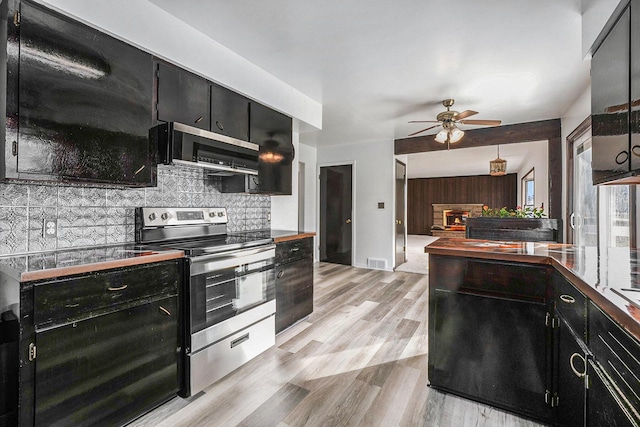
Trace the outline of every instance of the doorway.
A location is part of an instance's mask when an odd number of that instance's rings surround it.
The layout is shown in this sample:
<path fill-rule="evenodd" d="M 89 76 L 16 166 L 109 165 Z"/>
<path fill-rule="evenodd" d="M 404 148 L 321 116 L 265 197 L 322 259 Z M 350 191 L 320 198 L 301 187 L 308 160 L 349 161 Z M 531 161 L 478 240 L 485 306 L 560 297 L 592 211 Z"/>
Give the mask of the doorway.
<path fill-rule="evenodd" d="M 326 166 L 320 167 L 320 220 L 319 229 L 320 261 L 348 265 L 352 265 L 352 170 L 352 164 L 346 165 Z"/>
<path fill-rule="evenodd" d="M 406 236 L 405 213 L 406 200 L 405 196 L 406 192 L 406 165 L 398 160 L 396 160 L 395 169 L 395 189 L 396 193 L 395 226 L 395 268 L 406 262 L 406 243 L 407 236 Z"/>

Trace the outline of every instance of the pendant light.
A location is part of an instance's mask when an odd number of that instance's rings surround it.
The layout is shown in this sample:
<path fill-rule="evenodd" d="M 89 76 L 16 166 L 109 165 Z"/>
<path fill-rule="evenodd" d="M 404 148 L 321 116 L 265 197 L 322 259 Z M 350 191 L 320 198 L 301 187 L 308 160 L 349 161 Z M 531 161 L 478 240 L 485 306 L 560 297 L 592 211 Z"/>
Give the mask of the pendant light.
<path fill-rule="evenodd" d="M 490 176 L 501 176 L 506 175 L 507 164 L 506 160 L 500 158 L 499 153 L 499 144 L 497 150 L 497 158 L 491 161 L 490 162 Z"/>

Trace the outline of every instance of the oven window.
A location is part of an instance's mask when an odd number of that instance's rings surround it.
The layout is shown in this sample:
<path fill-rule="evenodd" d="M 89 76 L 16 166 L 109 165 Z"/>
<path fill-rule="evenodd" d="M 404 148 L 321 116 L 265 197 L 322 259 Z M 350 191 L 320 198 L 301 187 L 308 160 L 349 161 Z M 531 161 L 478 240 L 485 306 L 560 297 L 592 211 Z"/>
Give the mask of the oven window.
<path fill-rule="evenodd" d="M 273 264 L 261 263 L 241 266 L 202 274 L 191 278 L 190 290 L 191 312 L 191 332 L 193 333 L 228 319 L 236 315 L 275 298 L 275 282 Z"/>

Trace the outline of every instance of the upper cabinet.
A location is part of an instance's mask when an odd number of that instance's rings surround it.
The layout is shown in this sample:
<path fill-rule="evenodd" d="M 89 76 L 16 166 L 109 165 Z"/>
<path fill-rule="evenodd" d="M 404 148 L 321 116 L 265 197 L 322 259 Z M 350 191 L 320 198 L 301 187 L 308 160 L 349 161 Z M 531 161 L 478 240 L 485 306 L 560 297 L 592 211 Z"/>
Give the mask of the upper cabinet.
<path fill-rule="evenodd" d="M 151 55 L 72 19 L 32 3 L 21 2 L 19 10 L 8 10 L 7 15 L 7 87 L 6 135 L 4 155 L 4 178 L 103 183 L 138 186 L 155 186 L 156 175 L 155 149 L 150 143 L 148 132 L 152 125 L 153 63 Z"/>
<path fill-rule="evenodd" d="M 631 10 L 631 21 L 633 24 L 631 27 L 631 111 L 630 123 L 631 143 L 632 150 L 631 165 L 633 170 L 640 170 L 640 0 L 636 0 L 632 3 Z"/>
<path fill-rule="evenodd" d="M 177 122 L 210 131 L 210 85 L 207 80 L 185 70 L 158 60 L 156 64 L 157 90 L 157 119 L 166 122 Z"/>
<path fill-rule="evenodd" d="M 258 168 L 260 193 L 292 195 L 292 164 L 295 152 L 292 143 L 292 118 L 264 106 L 256 102 L 252 102 L 250 109 L 250 141 L 259 145 L 260 149 Z"/>
<path fill-rule="evenodd" d="M 249 100 L 243 96 L 221 86 L 211 83 L 211 131 L 217 133 L 245 141 L 249 140 Z"/>
<path fill-rule="evenodd" d="M 591 69 L 592 91 L 592 143 L 593 151 L 592 168 L 594 185 L 626 177 L 631 170 L 631 157 L 629 153 L 629 82 L 630 52 L 629 48 L 630 38 L 630 11 L 628 7 L 594 54 L 592 60 Z"/>

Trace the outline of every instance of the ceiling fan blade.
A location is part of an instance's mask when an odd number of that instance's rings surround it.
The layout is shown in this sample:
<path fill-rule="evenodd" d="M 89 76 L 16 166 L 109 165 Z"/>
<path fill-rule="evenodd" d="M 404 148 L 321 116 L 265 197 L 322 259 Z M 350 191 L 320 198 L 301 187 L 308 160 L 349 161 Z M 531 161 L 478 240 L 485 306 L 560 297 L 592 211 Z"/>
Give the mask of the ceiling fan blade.
<path fill-rule="evenodd" d="M 439 126 L 440 125 L 435 125 L 430 127 L 429 127 L 413 133 L 412 133 L 407 136 L 412 136 L 426 131 Z"/>
<path fill-rule="evenodd" d="M 470 110 L 466 110 L 454 116 L 454 120 L 458 121 L 476 114 L 478 114 L 478 112 Z"/>
<path fill-rule="evenodd" d="M 410 121 L 407 123 L 441 123 L 438 121 L 434 121 L 429 120 L 425 121 Z"/>
<path fill-rule="evenodd" d="M 501 124 L 501 120 L 475 120 L 471 119 L 473 120 L 459 120 L 459 122 L 463 124 L 474 125 L 476 125 L 497 126 Z"/>

